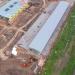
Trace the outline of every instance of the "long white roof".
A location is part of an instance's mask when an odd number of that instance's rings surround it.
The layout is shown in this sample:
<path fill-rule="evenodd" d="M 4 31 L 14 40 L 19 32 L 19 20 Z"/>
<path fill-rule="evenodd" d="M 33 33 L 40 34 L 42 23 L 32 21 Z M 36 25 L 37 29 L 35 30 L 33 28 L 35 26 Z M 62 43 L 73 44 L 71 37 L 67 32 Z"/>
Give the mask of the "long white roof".
<path fill-rule="evenodd" d="M 65 1 L 60 1 L 56 8 L 53 12 L 52 14 L 46 22 L 42 28 L 38 33 L 29 46 L 30 49 L 33 49 L 39 52 L 40 53 L 41 53 L 43 49 L 44 49 L 48 42 L 55 30 L 59 23 L 66 11 L 69 6 L 69 3 Z"/>

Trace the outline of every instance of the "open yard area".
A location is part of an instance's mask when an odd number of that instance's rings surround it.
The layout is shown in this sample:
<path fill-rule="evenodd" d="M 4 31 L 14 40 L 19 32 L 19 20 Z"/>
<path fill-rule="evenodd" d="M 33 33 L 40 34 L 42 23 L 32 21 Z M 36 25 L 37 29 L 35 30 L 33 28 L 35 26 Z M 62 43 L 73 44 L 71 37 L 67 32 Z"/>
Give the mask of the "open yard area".
<path fill-rule="evenodd" d="M 0 75 L 75 75 L 75 5 L 73 1 L 75 1 L 75 0 L 36 0 L 0 0 Z M 27 1 L 29 2 L 24 2 Z"/>
<path fill-rule="evenodd" d="M 49 55 L 45 65 L 44 66 L 42 73 L 39 75 L 75 75 L 75 6 L 74 6 L 70 14 L 71 15 L 69 15 L 64 27 L 60 33 L 60 35 L 56 41 L 56 42 L 52 50 L 51 49 L 51 54 Z"/>

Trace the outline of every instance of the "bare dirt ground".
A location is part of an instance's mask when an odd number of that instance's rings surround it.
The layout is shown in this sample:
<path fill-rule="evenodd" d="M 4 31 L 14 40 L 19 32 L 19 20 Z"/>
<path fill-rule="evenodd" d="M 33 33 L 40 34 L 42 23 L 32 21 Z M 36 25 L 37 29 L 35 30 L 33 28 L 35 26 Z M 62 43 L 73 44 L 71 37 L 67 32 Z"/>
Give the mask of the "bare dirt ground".
<path fill-rule="evenodd" d="M 26 74 L 27 75 L 29 71 L 32 67 L 33 64 L 34 66 L 34 62 L 30 65 L 29 66 L 31 67 L 25 68 L 23 68 L 24 64 L 24 62 L 22 60 L 18 59 L 14 58 L 16 57 L 12 58 L 11 56 L 8 60 L 8 56 L 5 56 L 5 52 L 6 50 L 11 51 L 12 48 L 21 37 L 22 37 L 23 33 L 24 33 L 28 30 L 29 26 L 29 24 L 32 25 L 30 24 L 33 20 L 34 22 L 34 20 L 40 13 L 41 5 L 37 6 L 39 5 L 35 6 L 36 5 L 32 6 L 25 11 L 24 9 L 22 16 L 21 14 L 17 19 L 20 18 L 18 21 L 16 20 L 17 21 L 12 24 L 8 24 L 10 25 L 6 24 L 6 22 L 2 22 L 1 20 L 0 25 L 0 58 L 3 60 L 0 60 L 0 75 L 25 75 Z M 27 57 L 28 59 L 29 55 L 28 54 L 28 58 L 26 54 L 26 57 L 24 53 L 24 55 L 25 56 L 21 55 L 26 58 Z M 23 28 L 28 28 L 25 30 L 23 30 Z M 27 62 L 30 63 L 30 61 Z"/>

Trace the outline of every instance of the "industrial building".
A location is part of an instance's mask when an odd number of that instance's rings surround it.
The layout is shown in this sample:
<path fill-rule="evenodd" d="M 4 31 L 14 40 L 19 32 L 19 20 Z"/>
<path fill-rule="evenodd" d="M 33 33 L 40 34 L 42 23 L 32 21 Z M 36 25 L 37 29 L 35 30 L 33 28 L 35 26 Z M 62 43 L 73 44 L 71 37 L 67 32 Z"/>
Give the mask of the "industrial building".
<path fill-rule="evenodd" d="M 18 45 L 26 49 L 28 49 L 28 47 L 30 43 L 34 37 L 35 35 L 36 37 L 36 35 L 43 26 L 49 17 L 51 13 L 54 9 L 56 7 L 57 3 L 52 3 L 54 4 L 50 4 L 44 11 L 44 12 L 41 13 L 41 14 L 37 19 L 31 26 L 30 28 L 22 37 L 17 43 L 17 45 Z M 44 13 L 45 12 L 47 13 Z"/>
<path fill-rule="evenodd" d="M 17 15 L 18 15 L 19 12 L 22 11 L 23 8 L 27 8 L 28 6 L 29 5 L 22 0 L 10 0 L 9 2 L 0 8 L 0 16 L 2 16 L 10 19 L 11 18 L 12 18 Z"/>
<path fill-rule="evenodd" d="M 33 40 L 29 46 L 30 49 L 33 49 L 40 53 L 41 53 L 47 44 L 48 41 L 52 36 L 59 23 L 67 10 L 69 6 L 69 3 L 62 1 L 62 3 L 61 1 L 53 12 L 51 16 L 50 15 L 48 19 L 42 28 Z"/>
<path fill-rule="evenodd" d="M 38 25 L 40 29 L 39 28 L 38 33 L 35 29 L 31 29 L 33 30 L 28 32 L 32 33 L 29 35 L 31 35 L 35 32 L 37 32 L 37 34 L 34 34 L 32 37 L 31 41 L 26 41 L 26 33 L 24 36 L 23 36 L 17 44 L 18 45 L 23 48 L 28 49 L 32 51 L 36 54 L 37 54 L 37 55 L 42 53 L 42 52 L 46 46 L 48 42 L 54 33 L 59 24 L 61 20 L 65 14 L 67 10 L 69 7 L 69 3 L 64 1 L 60 1 L 62 2 L 59 2 L 57 6 L 54 10 L 51 15 L 50 14 L 48 18 L 44 17 L 45 15 L 48 16 L 48 14 L 47 12 L 44 16 L 43 14 L 38 18 L 40 19 L 37 19 L 35 23 L 34 22 L 33 27 L 36 23 L 37 27 Z M 44 20 L 46 18 L 45 22 L 43 22 Z M 27 35 L 29 38 L 30 36 Z M 42 22 L 43 23 L 40 22 L 41 20 Z M 43 21 L 42 20 L 43 18 Z M 34 30 L 36 31 L 33 31 Z"/>

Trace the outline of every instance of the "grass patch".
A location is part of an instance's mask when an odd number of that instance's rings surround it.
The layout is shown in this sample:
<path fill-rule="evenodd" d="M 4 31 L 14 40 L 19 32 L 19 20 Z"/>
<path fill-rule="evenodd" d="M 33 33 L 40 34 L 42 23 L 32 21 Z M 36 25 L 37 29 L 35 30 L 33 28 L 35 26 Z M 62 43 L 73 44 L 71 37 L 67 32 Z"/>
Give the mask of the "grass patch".
<path fill-rule="evenodd" d="M 70 49 L 71 52 L 69 53 L 70 57 L 69 61 L 65 67 L 63 69 L 60 74 L 61 75 L 73 75 L 73 71 L 75 70 L 75 36 L 72 44 L 72 47 Z"/>

